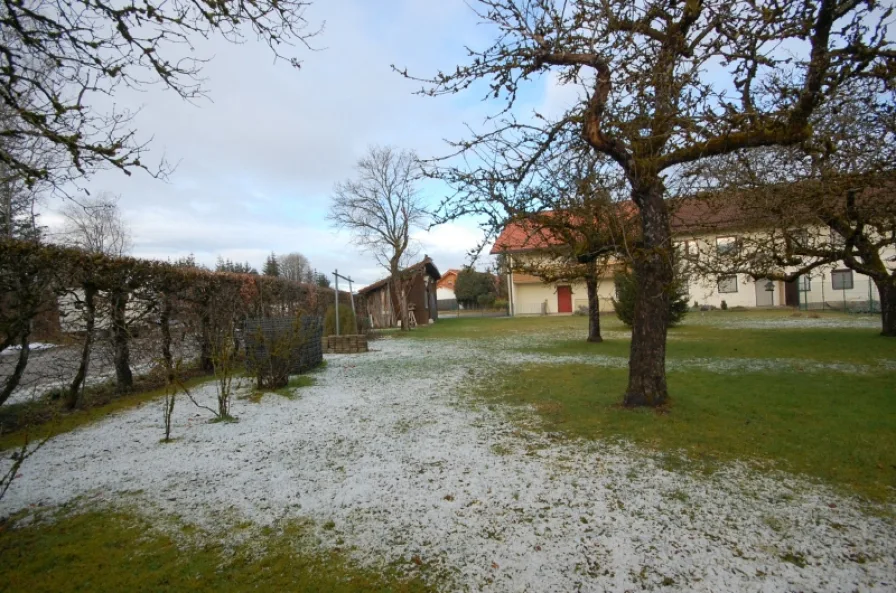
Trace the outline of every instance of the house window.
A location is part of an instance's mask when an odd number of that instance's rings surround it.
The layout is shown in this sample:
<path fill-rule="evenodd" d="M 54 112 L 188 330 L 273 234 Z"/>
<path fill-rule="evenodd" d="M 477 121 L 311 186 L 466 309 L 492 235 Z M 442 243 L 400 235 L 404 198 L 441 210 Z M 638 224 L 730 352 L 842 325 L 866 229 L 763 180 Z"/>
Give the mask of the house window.
<path fill-rule="evenodd" d="M 737 238 L 732 236 L 726 237 L 717 237 L 717 251 L 718 255 L 732 255 L 736 254 L 738 249 Z"/>
<path fill-rule="evenodd" d="M 831 273 L 832 285 L 834 290 L 848 290 L 853 288 L 853 274 L 852 270 L 836 270 Z"/>
<path fill-rule="evenodd" d="M 736 275 L 729 276 L 723 276 L 719 277 L 718 282 L 718 293 L 734 293 L 738 292 L 738 284 Z"/>
<path fill-rule="evenodd" d="M 798 288 L 800 292 L 811 292 L 811 280 L 808 275 L 804 275 L 799 277 Z"/>
<path fill-rule="evenodd" d="M 679 255 L 685 259 L 695 259 L 698 254 L 698 247 L 697 242 L 690 240 L 675 244 Z"/>

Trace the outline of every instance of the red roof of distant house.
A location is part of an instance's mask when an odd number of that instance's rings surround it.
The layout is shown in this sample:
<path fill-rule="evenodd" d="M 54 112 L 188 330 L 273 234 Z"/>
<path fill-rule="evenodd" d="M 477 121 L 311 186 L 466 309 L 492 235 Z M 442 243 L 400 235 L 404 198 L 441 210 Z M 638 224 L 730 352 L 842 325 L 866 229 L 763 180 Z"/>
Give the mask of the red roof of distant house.
<path fill-rule="evenodd" d="M 749 207 L 734 200 L 722 202 L 693 199 L 681 199 L 669 201 L 670 221 L 673 233 L 679 233 L 727 229 L 741 225 L 762 223 L 768 216 L 767 211 Z M 533 222 L 523 220 L 510 223 L 503 229 L 490 252 L 492 254 L 523 252 L 565 245 L 564 241 L 551 233 L 550 229 L 543 227 L 537 227 Z M 625 211 L 633 208 L 632 202 L 626 201 L 618 205 Z"/>
<path fill-rule="evenodd" d="M 455 269 L 448 269 L 440 278 L 437 283 L 437 288 L 453 288 L 454 284 L 456 280 L 459 270 Z"/>
<path fill-rule="evenodd" d="M 678 198 L 668 200 L 671 230 L 675 234 L 710 232 L 752 228 L 777 223 L 777 217 L 768 207 L 768 199 L 781 199 L 788 210 L 804 215 L 807 220 L 812 219 L 809 207 L 801 205 L 798 193 L 805 187 L 810 187 L 806 181 L 747 190 Z M 562 246 L 564 242 L 551 234 L 550 230 L 543 227 L 538 228 L 530 221 L 516 221 L 510 223 L 503 229 L 490 253 L 494 254 L 520 252 Z M 876 186 L 866 187 L 859 197 L 869 208 L 873 203 L 877 210 L 892 211 L 896 206 L 896 172 L 889 171 L 871 178 Z M 625 201 L 618 204 L 622 211 L 636 214 L 632 201 Z M 863 176 L 843 177 L 844 183 L 849 184 L 857 179 L 861 181 Z M 831 200 L 843 200 L 842 195 L 830 195 Z M 751 200 L 752 195 L 764 195 L 765 199 Z"/>

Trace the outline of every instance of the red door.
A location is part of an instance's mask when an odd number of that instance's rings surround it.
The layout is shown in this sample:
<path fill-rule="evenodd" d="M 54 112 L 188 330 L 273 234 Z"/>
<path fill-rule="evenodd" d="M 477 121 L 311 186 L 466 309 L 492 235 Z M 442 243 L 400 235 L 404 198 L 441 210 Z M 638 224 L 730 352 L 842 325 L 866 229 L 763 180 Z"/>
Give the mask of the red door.
<path fill-rule="evenodd" d="M 572 313 L 572 294 L 570 286 L 557 286 L 558 302 L 558 313 Z"/>

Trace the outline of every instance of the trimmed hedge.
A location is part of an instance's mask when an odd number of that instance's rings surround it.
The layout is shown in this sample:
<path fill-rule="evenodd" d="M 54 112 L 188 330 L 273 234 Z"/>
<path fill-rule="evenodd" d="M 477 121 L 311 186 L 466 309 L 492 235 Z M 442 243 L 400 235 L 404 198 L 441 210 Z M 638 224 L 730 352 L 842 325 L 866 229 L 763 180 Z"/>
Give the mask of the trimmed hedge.
<path fill-rule="evenodd" d="M 97 331 L 84 331 L 88 310 L 94 318 L 89 327 L 99 320 L 107 322 L 116 359 L 116 373 L 120 388 L 127 390 L 130 379 L 129 344 L 135 329 L 141 327 L 161 329 L 158 355 L 163 364 L 172 365 L 172 340 L 180 340 L 198 345 L 200 367 L 211 369 L 211 338 L 221 327 L 239 327 L 248 319 L 280 318 L 309 315 L 321 318 L 334 300 L 334 290 L 270 276 L 217 272 L 163 262 L 124 257 L 112 257 L 87 253 L 77 249 L 18 240 L 0 239 L 0 351 L 17 346 L 19 353 L 14 371 L 0 380 L 0 406 L 6 401 L 19 382 L 29 359 L 32 328 L 36 319 L 61 315 L 69 322 L 74 319 L 84 324 L 79 326 L 85 352 Z M 340 305 L 350 308 L 350 294 L 340 291 Z M 64 299 L 69 306 L 59 306 Z"/>

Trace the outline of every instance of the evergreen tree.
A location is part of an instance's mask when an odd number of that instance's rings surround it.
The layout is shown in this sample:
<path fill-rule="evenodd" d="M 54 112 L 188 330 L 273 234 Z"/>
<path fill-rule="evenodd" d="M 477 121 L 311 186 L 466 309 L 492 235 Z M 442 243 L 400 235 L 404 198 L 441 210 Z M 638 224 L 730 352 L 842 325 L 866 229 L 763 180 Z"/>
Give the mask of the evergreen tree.
<path fill-rule="evenodd" d="M 273 276 L 277 277 L 280 276 L 280 267 L 275 253 L 273 251 L 268 258 L 267 258 L 263 268 L 263 274 L 267 276 Z"/>
<path fill-rule="evenodd" d="M 613 301 L 614 308 L 619 319 L 627 326 L 632 327 L 635 316 L 635 304 L 638 293 L 638 288 L 636 278 L 629 269 L 619 272 L 613 275 L 617 293 Z M 669 288 L 670 292 L 668 303 L 667 322 L 670 327 L 679 324 L 687 314 L 690 300 L 688 290 L 688 277 L 681 264 L 675 264 L 674 269 L 674 278 Z"/>

